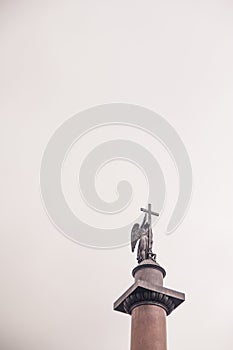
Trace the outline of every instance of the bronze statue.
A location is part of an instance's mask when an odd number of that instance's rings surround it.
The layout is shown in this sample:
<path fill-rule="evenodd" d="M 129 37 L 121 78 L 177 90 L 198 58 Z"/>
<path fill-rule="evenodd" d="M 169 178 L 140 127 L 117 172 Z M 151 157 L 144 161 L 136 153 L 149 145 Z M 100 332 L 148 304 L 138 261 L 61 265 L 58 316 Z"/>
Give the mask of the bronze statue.
<path fill-rule="evenodd" d="M 134 225 L 131 231 L 131 244 L 132 252 L 134 252 L 137 242 L 139 239 L 137 257 L 138 263 L 142 262 L 142 261 L 147 259 L 151 259 L 155 261 L 157 255 L 152 252 L 153 236 L 151 225 L 151 215 L 154 215 L 159 216 L 159 214 L 151 211 L 151 204 L 148 204 L 148 209 L 141 208 L 141 212 L 142 211 L 146 213 L 142 223 L 140 227 L 138 223 L 134 224 Z M 148 215 L 148 223 L 147 220 L 147 213 Z"/>

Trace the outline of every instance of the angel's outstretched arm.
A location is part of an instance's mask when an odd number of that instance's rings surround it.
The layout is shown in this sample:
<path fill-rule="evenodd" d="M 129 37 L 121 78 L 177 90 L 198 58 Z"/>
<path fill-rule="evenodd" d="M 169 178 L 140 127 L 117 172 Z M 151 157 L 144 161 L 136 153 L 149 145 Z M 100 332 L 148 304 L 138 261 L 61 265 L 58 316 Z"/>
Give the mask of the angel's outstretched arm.
<path fill-rule="evenodd" d="M 141 225 L 141 227 L 142 229 L 144 225 L 145 225 L 147 217 L 147 213 L 145 213 L 143 221 Z"/>

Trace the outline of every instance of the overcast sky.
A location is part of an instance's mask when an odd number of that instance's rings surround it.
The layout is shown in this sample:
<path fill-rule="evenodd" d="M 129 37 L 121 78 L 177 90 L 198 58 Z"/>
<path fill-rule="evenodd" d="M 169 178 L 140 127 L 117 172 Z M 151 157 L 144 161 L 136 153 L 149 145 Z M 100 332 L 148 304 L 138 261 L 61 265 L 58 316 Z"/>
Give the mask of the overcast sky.
<path fill-rule="evenodd" d="M 133 282 L 130 271 L 137 263 L 128 246 L 112 250 L 100 250 L 87 248 L 75 243 L 60 233 L 48 218 L 41 199 L 39 178 L 41 161 L 46 146 L 52 134 L 65 120 L 82 110 L 96 105 L 114 102 L 122 102 L 140 105 L 149 108 L 164 117 L 176 130 L 186 146 L 192 163 L 194 182 L 192 202 L 188 213 L 183 222 L 172 235 L 164 235 L 164 229 L 170 216 L 166 209 L 156 229 L 156 248 L 159 263 L 167 270 L 166 286 L 186 293 L 186 300 L 168 319 L 168 342 L 170 350 L 192 350 L 196 349 L 227 350 L 232 348 L 233 306 L 231 298 L 233 292 L 232 267 L 233 224 L 232 220 L 233 168 L 232 163 L 233 63 L 233 4 L 231 0 L 150 1 L 120 0 L 116 1 L 72 0 L 10 1 L 0 0 L 0 53 L 1 177 L 0 311 L 0 350 L 108 350 L 129 349 L 130 333 L 130 317 L 112 311 L 112 304 Z M 168 186 L 166 207 L 174 206 L 178 181 L 176 172 L 160 152 Z M 67 187 L 75 156 L 67 160 L 64 182 L 68 200 L 75 205 L 78 195 Z M 133 130 L 129 137 L 137 137 L 149 147 L 147 137 L 134 135 Z M 88 211 L 83 220 L 92 221 L 95 214 Z M 100 194 L 105 185 L 104 179 L 99 178 Z M 110 179 L 114 172 L 111 167 L 106 174 Z M 83 149 L 79 146 L 74 153 L 78 156 Z M 110 130 L 108 136 L 120 131 Z M 159 147 L 154 145 L 154 155 Z"/>

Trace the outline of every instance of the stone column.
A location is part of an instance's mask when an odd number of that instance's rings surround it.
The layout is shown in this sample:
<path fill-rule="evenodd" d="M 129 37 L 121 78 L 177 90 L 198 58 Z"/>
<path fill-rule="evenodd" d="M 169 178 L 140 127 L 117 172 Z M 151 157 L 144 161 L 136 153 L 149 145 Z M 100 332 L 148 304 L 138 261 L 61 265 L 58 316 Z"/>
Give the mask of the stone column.
<path fill-rule="evenodd" d="M 114 303 L 114 310 L 126 313 L 131 315 L 131 350 L 167 350 L 166 331 L 166 316 L 170 314 L 178 305 L 184 301 L 185 297 L 183 293 L 177 292 L 163 287 L 163 279 L 167 273 L 165 271 L 161 266 L 151 259 L 148 259 L 141 262 L 132 272 L 135 279 L 135 283 Z"/>
<path fill-rule="evenodd" d="M 137 307 L 132 310 L 131 333 L 131 350 L 167 350 L 166 341 L 166 314 L 164 309 L 160 307 L 152 305 L 142 305 Z"/>

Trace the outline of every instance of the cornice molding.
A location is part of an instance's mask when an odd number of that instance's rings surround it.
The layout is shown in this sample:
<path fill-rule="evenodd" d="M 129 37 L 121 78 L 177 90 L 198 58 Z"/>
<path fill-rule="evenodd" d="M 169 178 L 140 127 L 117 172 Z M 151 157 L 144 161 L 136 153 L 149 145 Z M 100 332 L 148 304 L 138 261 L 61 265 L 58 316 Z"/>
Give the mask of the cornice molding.
<path fill-rule="evenodd" d="M 167 315 L 168 315 L 174 310 L 175 306 L 175 304 L 172 298 L 162 293 L 147 290 L 141 291 L 136 291 L 129 295 L 125 300 L 123 304 L 124 309 L 126 313 L 131 314 L 133 309 L 138 306 L 143 305 L 155 305 L 161 307 L 166 311 Z"/>

